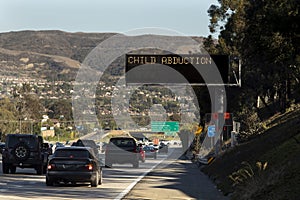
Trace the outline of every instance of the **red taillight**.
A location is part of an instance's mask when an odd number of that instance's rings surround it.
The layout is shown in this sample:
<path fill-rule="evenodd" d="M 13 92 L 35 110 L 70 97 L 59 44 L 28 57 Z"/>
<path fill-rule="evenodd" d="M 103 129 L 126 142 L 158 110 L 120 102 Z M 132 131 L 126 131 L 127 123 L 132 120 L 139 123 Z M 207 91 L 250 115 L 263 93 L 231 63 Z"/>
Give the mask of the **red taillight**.
<path fill-rule="evenodd" d="M 91 170 L 89 171 L 93 170 L 93 165 L 91 164 L 87 164 L 86 166 L 88 170 Z"/>
<path fill-rule="evenodd" d="M 48 170 L 53 170 L 55 166 L 54 164 L 49 164 L 47 167 Z"/>

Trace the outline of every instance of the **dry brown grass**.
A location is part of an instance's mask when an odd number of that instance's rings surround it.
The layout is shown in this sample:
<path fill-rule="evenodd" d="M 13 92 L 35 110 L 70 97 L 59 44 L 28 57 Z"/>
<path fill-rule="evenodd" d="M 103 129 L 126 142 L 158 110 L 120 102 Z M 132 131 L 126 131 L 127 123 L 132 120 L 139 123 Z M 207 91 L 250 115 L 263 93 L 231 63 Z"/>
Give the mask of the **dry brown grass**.
<path fill-rule="evenodd" d="M 264 133 L 249 141 L 231 149 L 218 158 L 210 165 L 203 168 L 203 171 L 211 177 L 225 194 L 231 195 L 233 199 L 296 199 L 295 194 L 299 196 L 300 174 L 299 176 L 300 166 L 300 161 L 299 157 L 300 151 L 300 109 L 297 108 L 284 114 L 280 114 L 267 121 L 268 125 L 268 129 Z M 236 183 L 228 176 L 238 172 L 242 172 L 243 181 Z M 258 160 L 262 163 L 268 163 L 266 170 L 257 170 L 256 163 Z M 248 168 L 245 168 L 244 161 L 249 164 Z M 245 172 L 245 169 L 249 172 L 250 176 Z M 253 171 L 253 174 L 250 173 L 250 167 Z"/>

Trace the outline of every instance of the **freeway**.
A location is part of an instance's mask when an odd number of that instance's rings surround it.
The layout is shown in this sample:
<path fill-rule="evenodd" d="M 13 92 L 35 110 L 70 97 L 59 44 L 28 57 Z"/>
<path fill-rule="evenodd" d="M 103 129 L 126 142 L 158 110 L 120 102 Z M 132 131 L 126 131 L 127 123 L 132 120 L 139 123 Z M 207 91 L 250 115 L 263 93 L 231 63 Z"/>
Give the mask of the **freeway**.
<path fill-rule="evenodd" d="M 146 174 L 154 169 L 157 165 L 163 166 L 163 162 L 167 162 L 169 156 L 173 152 L 181 152 L 181 148 L 179 146 L 174 148 L 170 148 L 169 155 L 161 154 L 159 154 L 156 160 L 151 158 L 147 159 L 145 163 L 140 163 L 140 166 L 137 170 L 130 165 L 114 165 L 113 168 L 103 168 L 103 184 L 95 188 L 92 187 L 88 184 L 66 185 L 62 185 L 51 187 L 47 187 L 45 184 L 45 176 L 40 176 L 35 174 L 35 170 L 31 169 L 25 169 L 17 168 L 16 174 L 2 174 L 2 157 L 0 164 L 0 199 L 5 199 L 9 200 L 14 199 L 35 199 L 33 198 L 42 199 L 84 199 L 122 199 Z"/>

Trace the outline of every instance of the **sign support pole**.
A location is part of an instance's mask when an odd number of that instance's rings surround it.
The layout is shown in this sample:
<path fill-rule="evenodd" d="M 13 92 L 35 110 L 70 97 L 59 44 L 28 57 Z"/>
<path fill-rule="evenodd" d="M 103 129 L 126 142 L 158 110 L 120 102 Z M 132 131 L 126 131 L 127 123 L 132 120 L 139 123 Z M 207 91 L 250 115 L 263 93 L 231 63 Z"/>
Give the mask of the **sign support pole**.
<path fill-rule="evenodd" d="M 214 94 L 214 106 L 215 112 L 220 113 L 224 113 L 225 109 L 224 108 L 224 91 L 219 87 L 215 86 L 214 88 L 213 86 Z M 221 151 L 222 143 L 222 139 L 223 121 L 224 123 L 223 117 L 221 120 L 219 116 L 215 121 L 216 127 L 216 134 L 214 138 L 215 151 L 215 155 L 218 156 L 220 149 Z"/>

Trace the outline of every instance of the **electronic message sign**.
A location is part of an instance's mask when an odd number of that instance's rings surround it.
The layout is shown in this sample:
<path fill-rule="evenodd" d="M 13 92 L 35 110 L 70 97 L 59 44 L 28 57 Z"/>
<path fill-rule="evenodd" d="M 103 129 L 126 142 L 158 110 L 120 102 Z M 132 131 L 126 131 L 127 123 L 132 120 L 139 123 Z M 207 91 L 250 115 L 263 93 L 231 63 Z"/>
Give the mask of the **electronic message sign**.
<path fill-rule="evenodd" d="M 169 83 L 208 84 L 224 84 L 228 83 L 229 65 L 229 59 L 228 55 L 199 55 L 189 54 L 181 55 L 173 54 L 161 55 L 155 54 L 151 55 L 149 54 L 145 55 L 141 54 L 126 54 L 125 68 L 126 74 L 126 83 L 133 83 L 154 84 Z M 221 76 L 221 79 L 216 77 L 217 75 Z"/>

